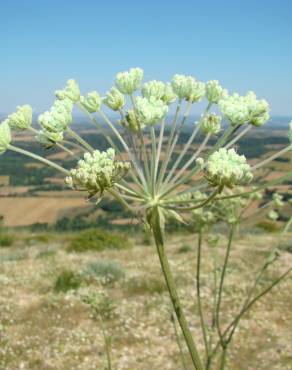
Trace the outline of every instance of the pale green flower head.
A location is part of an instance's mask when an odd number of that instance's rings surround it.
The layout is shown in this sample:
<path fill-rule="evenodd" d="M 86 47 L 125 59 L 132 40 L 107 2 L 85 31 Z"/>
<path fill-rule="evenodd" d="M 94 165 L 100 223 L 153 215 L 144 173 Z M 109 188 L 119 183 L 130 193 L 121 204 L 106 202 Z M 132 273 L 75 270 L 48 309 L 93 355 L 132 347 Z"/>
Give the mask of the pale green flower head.
<path fill-rule="evenodd" d="M 47 148 L 49 148 L 53 146 L 58 142 L 62 142 L 63 140 L 63 131 L 57 132 L 52 132 L 44 130 L 40 130 L 37 135 L 36 138 L 36 140 Z"/>
<path fill-rule="evenodd" d="M 211 113 L 206 115 L 202 119 L 200 128 L 203 133 L 206 134 L 218 134 L 221 129 L 221 117 L 217 115 L 215 113 Z"/>
<path fill-rule="evenodd" d="M 101 104 L 101 98 L 99 94 L 95 91 L 94 91 L 87 93 L 86 96 L 81 96 L 80 98 L 80 102 L 81 104 L 89 113 L 93 113 L 99 111 Z"/>
<path fill-rule="evenodd" d="M 273 220 L 271 221 L 276 221 L 279 217 L 279 215 L 276 211 L 272 210 L 270 211 L 269 211 L 267 215 L 268 219 Z"/>
<path fill-rule="evenodd" d="M 144 73 L 142 69 L 140 68 L 131 68 L 129 71 L 123 72 L 118 73 L 116 77 L 115 83 L 118 89 L 121 93 L 130 95 L 140 88 Z"/>
<path fill-rule="evenodd" d="M 113 87 L 107 93 L 105 98 L 103 98 L 103 103 L 108 107 L 115 111 L 122 109 L 125 104 L 125 98 L 123 94 L 115 87 Z"/>
<path fill-rule="evenodd" d="M 67 83 L 66 87 L 62 90 L 57 90 L 55 93 L 56 97 L 61 100 L 68 99 L 69 99 L 74 103 L 78 101 L 79 101 L 80 95 L 80 91 L 79 86 L 75 80 L 73 79 L 71 79 L 67 81 Z"/>
<path fill-rule="evenodd" d="M 221 111 L 224 116 L 230 121 L 231 125 L 242 124 L 247 123 L 249 120 L 249 111 L 245 98 L 240 96 L 236 93 L 232 95 L 220 100 L 218 104 Z"/>
<path fill-rule="evenodd" d="M 38 121 L 43 130 L 50 132 L 58 133 L 67 129 L 68 125 L 72 122 L 72 110 L 73 106 L 72 102 L 68 102 L 68 98 L 60 101 L 56 101 L 53 105 L 50 110 L 45 112 L 38 117 Z"/>
<path fill-rule="evenodd" d="M 87 191 L 91 196 L 99 192 L 101 196 L 105 190 L 110 188 L 126 174 L 130 168 L 130 163 L 117 161 L 115 159 L 115 151 L 111 148 L 106 151 L 102 152 L 95 150 L 92 154 L 88 152 L 84 154 L 84 159 L 78 161 L 77 169 L 70 169 L 70 175 L 65 179 L 65 183 L 71 188 Z"/>
<path fill-rule="evenodd" d="M 228 91 L 220 86 L 219 81 L 215 80 L 211 80 L 207 82 L 205 86 L 206 88 L 206 97 L 210 103 L 218 104 L 219 100 L 226 98 L 228 95 Z"/>
<path fill-rule="evenodd" d="M 283 197 L 281 194 L 275 193 L 274 193 L 272 197 L 273 202 L 275 207 L 278 208 L 282 208 L 284 206 Z"/>
<path fill-rule="evenodd" d="M 249 123 L 253 125 L 258 127 L 263 125 L 265 123 L 270 119 L 269 111 L 270 111 L 269 105 L 267 101 L 263 99 L 259 100 L 258 101 L 254 92 L 250 91 L 245 97 L 246 102 L 249 112 Z"/>
<path fill-rule="evenodd" d="M 201 82 L 197 81 L 195 81 L 192 88 L 192 92 L 190 96 L 187 99 L 187 100 L 192 102 L 192 103 L 200 101 L 204 96 L 205 94 L 205 84 Z"/>
<path fill-rule="evenodd" d="M 143 97 L 148 99 L 151 97 L 162 100 L 162 99 L 164 95 L 166 86 L 164 82 L 155 80 L 151 81 L 150 81 L 144 84 L 142 88 L 142 95 Z"/>
<path fill-rule="evenodd" d="M 136 113 L 134 110 L 135 109 L 131 109 L 127 111 L 126 116 L 126 122 L 122 121 L 124 120 L 119 121 L 122 125 L 126 126 L 129 130 L 136 133 L 137 132 L 138 132 L 140 128 L 141 130 L 145 128 L 145 125 L 138 121 Z"/>
<path fill-rule="evenodd" d="M 168 107 L 164 102 L 153 97 L 150 97 L 149 99 L 141 97 L 137 97 L 136 100 L 136 107 L 138 118 L 139 123 L 142 125 L 153 125 L 159 122 L 165 117 L 168 112 Z"/>
<path fill-rule="evenodd" d="M 10 144 L 12 139 L 11 134 L 10 125 L 9 127 L 9 122 L 7 119 L 1 123 L 0 126 L 0 154 L 3 154 L 8 148 Z"/>
<path fill-rule="evenodd" d="M 174 92 L 179 98 L 180 99 L 185 99 L 189 101 L 195 102 L 198 101 L 204 96 L 205 92 L 205 85 L 202 83 L 195 80 L 192 76 L 188 76 L 176 74 L 173 78 L 172 81 L 171 85 Z"/>
<path fill-rule="evenodd" d="M 246 159 L 244 155 L 238 155 L 233 148 L 231 149 L 220 148 L 220 149 L 211 155 L 208 160 L 206 168 L 206 176 L 211 185 L 216 186 L 226 186 L 230 188 L 237 185 L 244 185 L 249 183 L 253 178 L 250 166 L 247 164 Z"/>
<path fill-rule="evenodd" d="M 205 162 L 203 158 L 201 157 L 200 157 L 196 159 L 196 163 L 195 161 L 197 167 L 199 167 L 199 169 L 203 169 L 205 164 Z"/>
<path fill-rule="evenodd" d="M 31 126 L 32 122 L 32 110 L 31 106 L 28 105 L 18 106 L 16 112 L 8 116 L 8 122 L 11 128 L 11 129 L 24 130 L 25 130 Z"/>
<path fill-rule="evenodd" d="M 174 92 L 170 83 L 167 83 L 165 86 L 164 94 L 162 95 L 161 99 L 165 104 L 169 105 L 175 101 L 177 97 L 177 96 Z"/>
<path fill-rule="evenodd" d="M 225 117 L 229 120 L 232 125 L 239 124 L 249 123 L 255 126 L 260 126 L 267 122 L 270 118 L 269 111 L 269 107 L 268 103 L 264 100 L 257 100 L 256 96 L 254 92 L 248 92 L 246 96 L 240 96 L 236 93 L 223 99 L 219 100 L 219 107 Z"/>

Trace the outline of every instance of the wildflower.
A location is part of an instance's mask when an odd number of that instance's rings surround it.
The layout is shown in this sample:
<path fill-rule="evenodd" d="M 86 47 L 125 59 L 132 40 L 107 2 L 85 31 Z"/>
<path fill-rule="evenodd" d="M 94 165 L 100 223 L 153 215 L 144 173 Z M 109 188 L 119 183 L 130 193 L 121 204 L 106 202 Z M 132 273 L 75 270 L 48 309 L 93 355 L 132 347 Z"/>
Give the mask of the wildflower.
<path fill-rule="evenodd" d="M 50 110 L 45 112 L 38 117 L 38 121 L 41 127 L 45 130 L 51 132 L 57 132 L 64 131 L 67 127 L 72 121 L 72 114 L 70 108 L 70 104 L 67 99 L 65 99 L 59 102 L 57 100 L 53 105 Z M 71 104 L 71 109 L 73 107 Z"/>
<path fill-rule="evenodd" d="M 275 221 L 279 218 L 279 215 L 276 211 L 272 210 L 268 212 L 267 216 L 270 220 Z"/>
<path fill-rule="evenodd" d="M 84 159 L 79 161 L 76 169 L 70 169 L 70 175 L 65 179 L 65 183 L 72 188 L 81 190 L 85 190 L 92 196 L 99 192 L 101 196 L 105 190 L 110 188 L 128 172 L 130 165 L 128 162 L 115 161 L 115 150 L 111 148 L 106 151 L 102 152 L 95 150 L 92 154 L 88 153 L 84 153 Z"/>
<path fill-rule="evenodd" d="M 229 149 L 221 148 L 210 156 L 207 163 L 206 170 L 206 176 L 209 182 L 214 186 L 226 186 L 230 188 L 236 185 L 241 185 L 249 183 L 253 177 L 250 167 L 247 163 L 244 155 L 238 155 L 233 148 Z"/>
<path fill-rule="evenodd" d="M 153 125 L 157 123 L 163 119 L 166 115 L 168 111 L 168 106 L 163 102 L 153 97 L 148 98 L 137 97 L 136 102 L 137 115 L 138 120 L 141 125 Z"/>
<path fill-rule="evenodd" d="M 89 92 L 85 97 L 83 96 L 80 97 L 80 102 L 83 107 L 90 113 L 92 113 L 97 112 L 100 108 L 101 104 L 101 100 L 100 95 L 95 91 L 91 91 L 93 92 Z"/>
<path fill-rule="evenodd" d="M 53 146 L 58 142 L 62 142 L 63 140 L 63 131 L 56 132 L 52 132 L 45 130 L 39 130 L 38 135 L 37 133 L 36 139 L 39 143 L 43 144 L 46 148 L 49 148 Z"/>
<path fill-rule="evenodd" d="M 113 87 L 114 88 L 111 88 L 109 92 L 107 92 L 106 96 L 103 100 L 103 103 L 107 106 L 115 111 L 122 109 L 125 104 L 125 99 L 124 95 L 120 93 L 120 92 L 117 88 Z"/>
<path fill-rule="evenodd" d="M 69 99 L 74 103 L 78 101 L 80 97 L 80 91 L 79 86 L 75 80 L 73 79 L 71 79 L 67 81 L 67 83 L 66 87 L 62 90 L 57 90 L 55 93 L 56 97 L 60 100 Z"/>
<path fill-rule="evenodd" d="M 228 91 L 220 86 L 218 81 L 216 80 L 211 80 L 207 82 L 205 86 L 206 88 L 206 96 L 209 102 L 217 104 L 219 101 L 220 100 L 226 98 L 228 95 Z"/>
<path fill-rule="evenodd" d="M 8 116 L 8 120 L 9 126 L 13 129 L 24 130 L 30 127 L 32 123 L 32 110 L 31 106 L 27 105 L 22 105 L 24 106 L 18 106 L 16 112 Z"/>
<path fill-rule="evenodd" d="M 202 119 L 200 128 L 201 130 L 204 134 L 217 134 L 221 129 L 221 117 L 216 115 L 215 113 L 210 113 L 212 114 L 208 114 Z"/>
<path fill-rule="evenodd" d="M 6 120 L 0 124 L 0 154 L 3 154 L 8 148 L 11 142 L 11 133 L 9 124 L 8 120 Z"/>
<path fill-rule="evenodd" d="M 196 166 L 197 166 L 201 169 L 203 169 L 205 164 L 205 162 L 203 158 L 201 157 L 200 157 L 196 159 Z"/>
<path fill-rule="evenodd" d="M 164 94 L 162 95 L 161 99 L 164 103 L 168 105 L 172 103 L 176 100 L 177 97 L 173 90 L 171 86 L 171 84 L 167 83 L 165 86 Z"/>
<path fill-rule="evenodd" d="M 141 83 L 143 78 L 143 70 L 139 68 L 131 68 L 129 71 L 118 73 L 116 77 L 115 83 L 118 89 L 121 93 L 130 95 L 140 88 Z"/>
<path fill-rule="evenodd" d="M 165 88 L 166 88 L 165 84 L 161 81 L 159 81 L 153 80 L 153 81 L 146 82 L 142 88 L 142 93 L 143 97 L 148 99 L 152 97 L 156 98 L 161 100 L 165 92 Z"/>
<path fill-rule="evenodd" d="M 122 125 L 127 127 L 130 131 L 134 132 L 138 132 L 140 128 L 142 130 L 145 126 L 145 125 L 140 123 L 137 118 L 136 111 L 135 113 L 134 109 L 131 109 L 127 111 L 125 118 L 125 120 L 121 120 L 119 121 Z"/>
<path fill-rule="evenodd" d="M 273 201 L 274 204 L 276 208 L 280 208 L 284 206 L 283 197 L 283 196 L 277 193 L 274 193 L 272 197 Z"/>
<path fill-rule="evenodd" d="M 189 101 L 194 102 L 198 101 L 204 96 L 205 92 L 205 86 L 203 83 L 196 81 L 193 77 L 189 76 L 181 75 L 176 74 L 173 78 L 172 80 L 172 84 L 171 85 L 174 92 L 180 99 L 185 99 Z"/>
<path fill-rule="evenodd" d="M 229 120 L 232 125 L 240 124 L 249 123 L 255 126 L 261 126 L 269 120 L 269 107 L 268 103 L 264 100 L 257 100 L 256 95 L 252 92 L 248 92 L 246 96 L 241 96 L 236 93 L 223 99 L 219 100 L 219 107 L 225 117 Z"/>

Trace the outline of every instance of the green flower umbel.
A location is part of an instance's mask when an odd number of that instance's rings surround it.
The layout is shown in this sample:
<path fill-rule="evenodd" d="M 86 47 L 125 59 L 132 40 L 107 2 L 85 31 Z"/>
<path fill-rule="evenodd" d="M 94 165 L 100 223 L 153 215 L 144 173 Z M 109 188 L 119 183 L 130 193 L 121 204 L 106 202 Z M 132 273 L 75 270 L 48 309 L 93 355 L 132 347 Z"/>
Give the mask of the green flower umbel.
<path fill-rule="evenodd" d="M 220 100 L 227 97 L 228 96 L 228 92 L 227 90 L 222 88 L 217 80 L 211 80 L 206 83 L 206 97 L 210 103 L 212 103 L 217 104 L 219 101 Z"/>
<path fill-rule="evenodd" d="M 9 124 L 9 125 L 12 129 L 21 130 L 25 130 L 29 128 L 31 126 L 32 122 L 32 110 L 31 106 L 28 105 L 18 106 L 16 112 L 10 115 L 9 115 L 7 120 Z"/>
<path fill-rule="evenodd" d="M 80 102 L 85 109 L 90 113 L 93 113 L 99 111 L 101 104 L 101 100 L 100 95 L 95 91 L 93 91 L 86 94 L 88 95 L 85 96 L 81 96 L 80 98 Z"/>
<path fill-rule="evenodd" d="M 105 97 L 104 99 L 103 97 L 103 103 L 108 107 L 115 111 L 122 109 L 125 103 L 125 98 L 124 96 L 117 88 L 113 87 L 107 93 Z"/>
<path fill-rule="evenodd" d="M 143 70 L 139 68 L 131 68 L 129 71 L 123 72 L 118 73 L 116 77 L 115 83 L 118 89 L 121 93 L 130 95 L 140 88 L 143 77 Z"/>
<path fill-rule="evenodd" d="M 203 118 L 201 122 L 201 128 L 200 126 L 201 131 L 205 134 L 217 134 L 221 129 L 221 117 L 216 115 L 215 113 L 210 113 L 212 114 L 208 114 L 204 117 Z"/>
<path fill-rule="evenodd" d="M 136 102 L 136 106 L 138 118 L 139 123 L 142 125 L 153 125 L 159 122 L 165 117 L 168 112 L 168 106 L 162 101 L 153 97 L 148 98 L 150 99 L 139 97 L 137 97 Z"/>
<path fill-rule="evenodd" d="M 172 88 L 174 92 L 179 98 L 180 99 L 184 99 L 192 102 L 196 102 L 198 101 L 204 96 L 205 92 L 205 84 L 201 82 L 197 81 L 191 76 L 179 75 L 177 74 L 173 76 L 172 83 Z"/>
<path fill-rule="evenodd" d="M 67 81 L 67 83 L 66 87 L 62 90 L 57 90 L 55 93 L 56 97 L 61 100 L 65 99 L 69 99 L 74 103 L 78 101 L 80 97 L 80 91 L 79 86 L 77 83 L 74 79 L 71 79 Z"/>
<path fill-rule="evenodd" d="M 115 159 L 115 150 L 110 148 L 106 151 L 102 152 L 95 150 L 92 154 L 88 153 L 84 153 L 84 159 L 79 161 L 76 169 L 70 169 L 70 175 L 65 180 L 66 184 L 70 187 L 75 189 L 87 191 L 92 196 L 98 193 L 102 194 L 105 190 L 110 188 L 124 176 L 130 168 L 130 163 L 117 161 Z"/>
<path fill-rule="evenodd" d="M 241 185 L 248 184 L 253 178 L 250 166 L 247 164 L 246 159 L 244 155 L 238 155 L 233 148 L 228 150 L 224 148 L 221 148 L 210 156 L 207 163 L 206 170 L 206 177 L 210 183 L 214 186 L 226 186 L 230 188 L 236 185 Z"/>
<path fill-rule="evenodd" d="M 5 120 L 4 122 L 0 124 L 0 154 L 2 154 L 8 149 L 9 145 L 11 142 L 11 133 L 9 125 L 8 120 Z"/>

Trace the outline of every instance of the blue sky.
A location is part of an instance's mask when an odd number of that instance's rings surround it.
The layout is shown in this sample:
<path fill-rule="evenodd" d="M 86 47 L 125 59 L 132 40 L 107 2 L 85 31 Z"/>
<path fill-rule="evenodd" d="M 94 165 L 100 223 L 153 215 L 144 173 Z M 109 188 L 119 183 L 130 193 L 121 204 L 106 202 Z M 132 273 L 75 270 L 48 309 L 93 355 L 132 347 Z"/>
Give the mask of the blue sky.
<path fill-rule="evenodd" d="M 47 109 L 54 99 L 53 91 L 63 86 L 68 78 L 75 78 L 80 84 L 83 92 L 94 89 L 104 93 L 112 84 L 116 73 L 131 67 L 139 66 L 145 69 L 145 78 L 169 80 L 174 73 L 191 74 L 200 80 L 217 79 L 229 90 L 243 93 L 252 88 L 258 96 L 267 98 L 271 105 L 273 115 L 292 115 L 292 25 L 291 21 L 292 7 L 292 0 L 211 0 L 207 1 L 185 0 L 176 1 L 132 0 L 111 1 L 75 0 L 17 0 L 3 1 L 0 6 L 1 21 L 0 44 L 1 49 L 0 88 L 0 112 L 8 113 L 14 110 L 16 105 L 29 103 L 38 111 Z"/>

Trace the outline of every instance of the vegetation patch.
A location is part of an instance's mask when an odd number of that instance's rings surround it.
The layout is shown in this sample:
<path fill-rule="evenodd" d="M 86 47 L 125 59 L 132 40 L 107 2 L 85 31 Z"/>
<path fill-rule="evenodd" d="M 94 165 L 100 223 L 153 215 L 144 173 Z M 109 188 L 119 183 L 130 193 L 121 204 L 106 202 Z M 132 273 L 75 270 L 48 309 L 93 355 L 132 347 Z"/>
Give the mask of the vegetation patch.
<path fill-rule="evenodd" d="M 112 283 L 121 279 L 125 276 L 125 271 L 123 267 L 118 263 L 113 261 L 107 260 L 98 260 L 98 261 L 88 264 L 85 270 L 84 271 L 84 276 L 90 278 L 94 278 L 100 280 L 103 284 L 107 284 Z"/>
<path fill-rule="evenodd" d="M 127 236 L 123 234 L 114 233 L 99 229 L 90 229 L 82 232 L 75 236 L 71 241 L 68 247 L 68 251 L 73 252 L 102 251 L 108 249 L 122 250 L 130 248 L 131 244 Z"/>
<path fill-rule="evenodd" d="M 82 280 L 80 275 L 70 270 L 64 270 L 56 279 L 54 287 L 54 291 L 57 293 L 64 293 L 71 290 L 75 290 L 79 288 L 81 284 Z"/>

